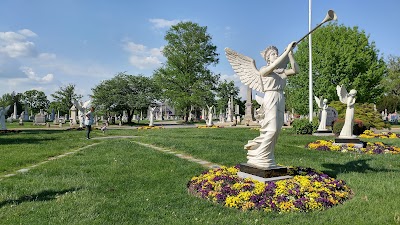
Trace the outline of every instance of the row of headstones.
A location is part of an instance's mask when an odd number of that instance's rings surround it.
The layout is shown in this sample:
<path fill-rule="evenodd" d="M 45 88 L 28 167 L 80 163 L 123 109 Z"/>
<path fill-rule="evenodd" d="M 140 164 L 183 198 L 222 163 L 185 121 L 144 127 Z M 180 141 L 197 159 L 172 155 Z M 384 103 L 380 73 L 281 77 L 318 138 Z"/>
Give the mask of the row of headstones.
<path fill-rule="evenodd" d="M 394 113 L 389 113 L 388 115 L 387 110 L 383 111 L 382 111 L 381 116 L 382 114 L 382 118 L 385 122 L 386 121 L 394 123 L 397 123 L 399 120 L 399 116 L 396 110 Z"/>

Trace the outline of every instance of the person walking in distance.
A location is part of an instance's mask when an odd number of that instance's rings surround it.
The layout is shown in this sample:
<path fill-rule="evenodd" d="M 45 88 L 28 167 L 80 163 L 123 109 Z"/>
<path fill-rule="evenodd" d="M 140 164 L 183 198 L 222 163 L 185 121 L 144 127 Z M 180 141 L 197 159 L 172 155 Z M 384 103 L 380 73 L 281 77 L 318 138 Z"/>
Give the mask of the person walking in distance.
<path fill-rule="evenodd" d="M 86 116 L 85 120 L 86 132 L 87 139 L 90 139 L 91 126 L 93 123 L 93 119 L 94 107 L 91 107 L 89 112 L 84 116 Z"/>

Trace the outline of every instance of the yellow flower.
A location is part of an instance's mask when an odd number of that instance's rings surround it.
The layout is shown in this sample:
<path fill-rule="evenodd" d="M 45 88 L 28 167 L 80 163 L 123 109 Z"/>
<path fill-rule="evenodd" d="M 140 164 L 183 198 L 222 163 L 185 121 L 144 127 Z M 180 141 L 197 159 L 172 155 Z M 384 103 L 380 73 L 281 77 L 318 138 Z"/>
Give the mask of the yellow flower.
<path fill-rule="evenodd" d="M 236 196 L 228 196 L 225 201 L 225 205 L 229 207 L 236 208 L 238 208 L 238 203 L 239 205 L 240 199 Z"/>
<path fill-rule="evenodd" d="M 253 192 L 255 192 L 253 193 L 258 195 L 261 194 L 263 192 L 266 186 L 264 183 L 260 182 L 256 181 L 258 182 L 254 182 L 254 186 L 255 185 Z"/>
<path fill-rule="evenodd" d="M 310 180 L 305 176 L 295 176 L 293 179 L 298 182 L 299 182 L 301 186 L 309 186 L 310 184 Z"/>
<path fill-rule="evenodd" d="M 238 183 L 240 182 L 236 183 L 232 186 L 232 189 L 237 190 L 241 190 L 245 184 L 243 183 Z"/>
<path fill-rule="evenodd" d="M 216 201 L 217 201 L 216 195 L 219 193 L 216 191 L 211 191 L 209 192 L 208 193 L 208 198 L 215 202 Z"/>
<path fill-rule="evenodd" d="M 281 202 L 279 205 L 280 210 L 283 212 L 288 212 L 292 210 L 293 209 L 295 209 L 295 207 L 292 202 L 288 201 L 290 202 Z"/>
<path fill-rule="evenodd" d="M 314 199 L 310 199 L 310 201 L 306 203 L 307 208 L 314 210 L 317 209 L 321 209 L 323 208 L 321 203 L 316 202 Z"/>
<path fill-rule="evenodd" d="M 246 191 L 244 192 L 240 192 L 238 196 L 237 197 L 243 202 L 248 201 L 252 195 L 250 191 Z"/>
<path fill-rule="evenodd" d="M 237 174 L 239 170 L 237 168 L 233 167 L 229 167 L 227 170 L 230 174 L 235 175 Z"/>
<path fill-rule="evenodd" d="M 255 204 L 252 202 L 245 202 L 242 207 L 242 210 L 246 211 L 247 210 L 251 209 L 255 207 Z"/>
<path fill-rule="evenodd" d="M 275 183 L 277 187 L 276 186 L 275 192 L 275 196 L 286 195 L 288 194 L 288 187 L 286 181 L 287 180 L 280 180 Z"/>

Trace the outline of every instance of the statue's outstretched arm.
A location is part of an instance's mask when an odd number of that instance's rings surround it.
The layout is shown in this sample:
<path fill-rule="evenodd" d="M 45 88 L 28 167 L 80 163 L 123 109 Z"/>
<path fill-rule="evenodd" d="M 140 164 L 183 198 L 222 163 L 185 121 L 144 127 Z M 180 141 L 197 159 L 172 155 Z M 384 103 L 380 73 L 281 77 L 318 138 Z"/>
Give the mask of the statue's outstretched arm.
<path fill-rule="evenodd" d="M 285 73 L 287 76 L 296 74 L 300 72 L 300 71 L 299 67 L 294 58 L 293 53 L 291 50 L 288 55 L 289 60 L 291 65 L 291 68 L 290 69 L 286 69 L 285 72 Z"/>
<path fill-rule="evenodd" d="M 296 43 L 297 42 L 291 42 L 287 47 L 283 53 L 272 63 L 266 67 L 261 68 L 259 72 L 261 76 L 268 76 L 273 70 L 277 68 L 288 55 L 293 49 Z"/>

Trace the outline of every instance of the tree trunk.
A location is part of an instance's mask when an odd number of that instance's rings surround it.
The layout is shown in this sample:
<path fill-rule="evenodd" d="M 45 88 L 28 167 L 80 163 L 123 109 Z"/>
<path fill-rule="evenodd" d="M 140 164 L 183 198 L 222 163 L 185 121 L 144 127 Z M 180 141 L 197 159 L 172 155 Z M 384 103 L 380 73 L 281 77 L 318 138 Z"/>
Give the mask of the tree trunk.
<path fill-rule="evenodd" d="M 127 112 L 128 119 L 128 123 L 130 123 L 132 120 L 133 115 L 134 111 L 133 109 L 132 111 L 128 109 Z"/>

